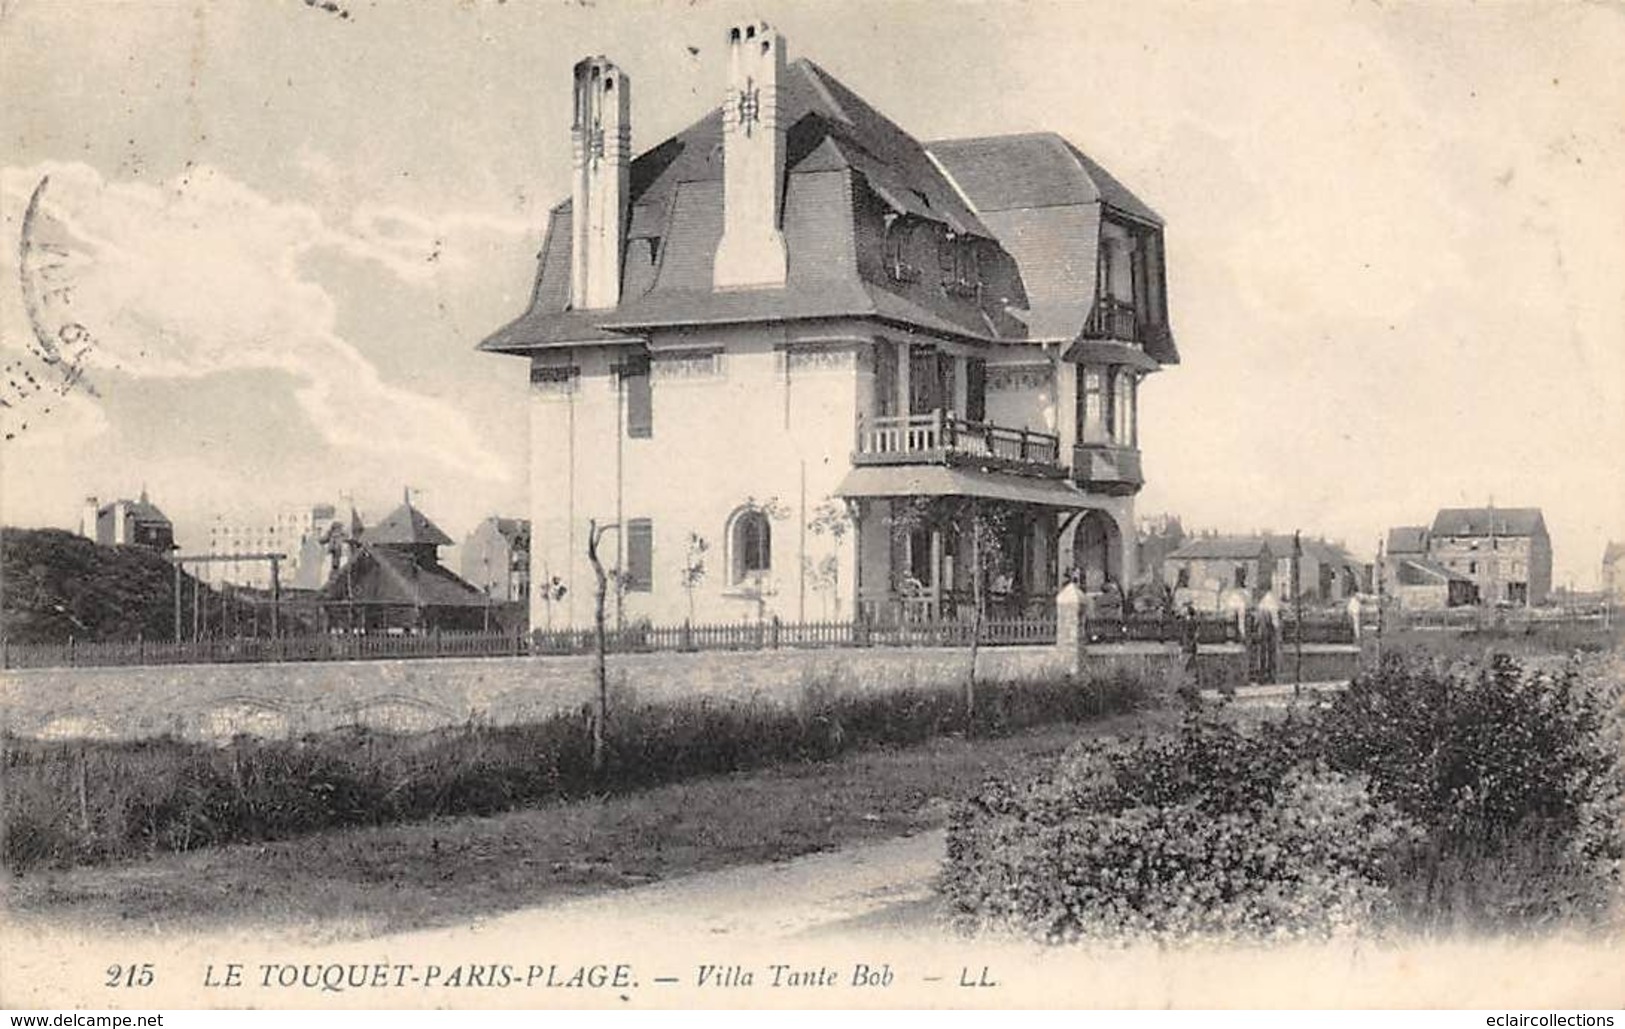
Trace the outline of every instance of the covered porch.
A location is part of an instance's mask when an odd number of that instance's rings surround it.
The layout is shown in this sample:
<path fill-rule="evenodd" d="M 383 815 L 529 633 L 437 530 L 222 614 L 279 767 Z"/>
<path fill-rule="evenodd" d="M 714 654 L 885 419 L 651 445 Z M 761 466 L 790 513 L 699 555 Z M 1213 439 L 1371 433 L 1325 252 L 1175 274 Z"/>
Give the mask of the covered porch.
<path fill-rule="evenodd" d="M 836 490 L 852 511 L 856 538 L 858 615 L 871 625 L 972 619 L 979 603 L 985 618 L 1026 619 L 1052 616 L 1056 591 L 1069 578 L 1100 592 L 1125 583 L 1125 541 L 1117 519 L 1099 497 L 1087 495 L 1065 479 L 1038 478 L 969 468 L 936 466 L 856 467 Z"/>

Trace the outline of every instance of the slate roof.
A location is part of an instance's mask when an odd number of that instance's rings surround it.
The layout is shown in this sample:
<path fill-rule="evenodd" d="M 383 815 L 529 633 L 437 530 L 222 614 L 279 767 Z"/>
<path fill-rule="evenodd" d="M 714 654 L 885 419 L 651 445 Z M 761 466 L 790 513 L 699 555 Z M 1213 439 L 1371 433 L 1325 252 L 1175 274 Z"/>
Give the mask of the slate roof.
<path fill-rule="evenodd" d="M 1611 564 L 1625 557 L 1625 543 L 1611 541 L 1606 545 L 1603 557 L 1603 564 Z"/>
<path fill-rule="evenodd" d="M 1165 560 L 1198 559 L 1222 559 L 1245 560 L 1268 556 L 1276 556 L 1264 538 L 1256 536 L 1218 536 L 1214 537 L 1199 537 L 1189 540 L 1166 556 Z"/>
<path fill-rule="evenodd" d="M 1428 528 L 1424 526 L 1400 526 L 1391 528 L 1388 532 L 1385 549 L 1387 554 L 1393 556 L 1404 554 L 1425 554 L 1427 550 L 1427 540 Z"/>
<path fill-rule="evenodd" d="M 780 89 L 780 123 L 787 126 L 783 230 L 790 261 L 784 288 L 713 291 L 712 264 L 723 221 L 723 141 L 720 108 L 632 161 L 621 301 L 612 311 L 569 310 L 572 204 L 566 200 L 551 211 L 530 308 L 479 344 L 483 351 L 518 353 L 579 345 L 636 343 L 649 330 L 672 326 L 859 317 L 989 344 L 1079 335 L 1093 300 L 1099 205 L 1104 202 L 1156 225 L 1161 220 L 1102 169 L 1057 136 L 1010 137 L 1014 151 L 1001 151 L 999 140 L 948 141 L 928 149 L 813 62 L 800 58 L 789 65 Z M 979 251 L 985 284 L 980 297 L 949 295 L 937 281 L 934 267 L 916 283 L 894 281 L 868 252 L 879 213 L 888 210 L 985 240 Z M 982 211 L 976 195 L 943 169 L 953 161 L 993 162 L 1001 156 L 1008 160 L 1030 160 L 1031 183 Z M 1033 198 L 1068 200 L 1039 214 L 998 204 Z M 1171 340 L 1146 347 L 1160 361 L 1178 361 Z M 1029 318 L 1044 331 L 1030 333 Z"/>
<path fill-rule="evenodd" d="M 1161 226 L 1161 217 L 1084 153 L 1055 133 L 1039 133 L 933 141 L 926 149 L 947 166 L 954 180 L 981 212 L 1105 203 L 1124 214 Z"/>
<path fill-rule="evenodd" d="M 1429 560 L 1418 558 L 1407 558 L 1400 561 L 1397 570 L 1397 577 L 1401 585 L 1430 585 L 1437 581 L 1473 582 L 1470 578 Z"/>
<path fill-rule="evenodd" d="M 1302 536 L 1301 545 L 1304 556 L 1320 563 L 1352 567 L 1358 567 L 1362 564 L 1344 548 L 1328 541 L 1316 537 Z M 1293 551 L 1293 539 L 1291 535 L 1272 534 L 1265 537 L 1274 556 L 1281 558 L 1290 558 Z"/>
<path fill-rule="evenodd" d="M 1433 536 L 1488 536 L 1492 534 L 1491 518 L 1493 513 L 1493 534 L 1499 536 L 1533 536 L 1547 534 L 1540 508 L 1486 508 L 1445 508 L 1438 512 L 1432 525 L 1431 532 Z"/>
<path fill-rule="evenodd" d="M 1061 136 L 1048 132 L 931 142 L 927 149 L 969 199 L 1019 265 L 1028 301 L 1026 319 L 1032 338 L 1070 339 L 1078 335 L 1089 315 L 1094 298 L 1101 212 L 1104 207 L 1159 228 L 1163 225 L 1160 216 L 1090 158 Z M 1146 341 L 1146 351 L 1160 363 L 1178 363 L 1179 357 L 1172 335 L 1162 331 Z"/>
<path fill-rule="evenodd" d="M 424 545 L 445 546 L 452 545 L 452 540 L 417 509 L 408 504 L 403 504 L 373 526 L 364 530 L 360 538 L 366 545 Z"/>
<path fill-rule="evenodd" d="M 143 497 L 137 500 L 122 500 L 103 505 L 98 509 L 98 517 L 105 515 L 110 516 L 118 503 L 125 504 L 129 515 L 139 524 L 151 524 L 172 525 L 171 521 L 152 503 Z"/>
<path fill-rule="evenodd" d="M 364 546 L 350 566 L 335 573 L 321 590 L 321 599 L 328 601 L 348 601 L 358 604 L 421 607 L 484 607 L 490 602 L 485 594 L 436 562 L 420 563 L 409 553 L 383 546 Z"/>

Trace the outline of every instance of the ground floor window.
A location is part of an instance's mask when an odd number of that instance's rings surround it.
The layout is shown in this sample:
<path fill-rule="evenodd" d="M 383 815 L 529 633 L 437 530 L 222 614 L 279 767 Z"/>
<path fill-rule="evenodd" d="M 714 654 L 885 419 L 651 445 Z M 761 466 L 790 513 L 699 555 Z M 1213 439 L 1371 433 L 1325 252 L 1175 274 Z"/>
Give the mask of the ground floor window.
<path fill-rule="evenodd" d="M 735 514 L 730 531 L 731 583 L 738 585 L 760 578 L 772 570 L 772 535 L 770 521 L 765 511 L 755 508 L 744 508 Z"/>

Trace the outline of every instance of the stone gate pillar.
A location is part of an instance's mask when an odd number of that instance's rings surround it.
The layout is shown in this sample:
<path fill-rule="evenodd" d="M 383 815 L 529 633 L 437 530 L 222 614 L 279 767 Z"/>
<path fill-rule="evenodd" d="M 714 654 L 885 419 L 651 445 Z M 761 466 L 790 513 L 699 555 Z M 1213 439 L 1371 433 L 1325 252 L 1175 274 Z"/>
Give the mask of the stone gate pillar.
<path fill-rule="evenodd" d="M 1075 582 L 1067 582 L 1058 593 L 1056 599 L 1057 626 L 1055 644 L 1060 666 L 1074 680 L 1082 675 L 1084 650 L 1087 642 L 1085 627 L 1084 595 Z"/>

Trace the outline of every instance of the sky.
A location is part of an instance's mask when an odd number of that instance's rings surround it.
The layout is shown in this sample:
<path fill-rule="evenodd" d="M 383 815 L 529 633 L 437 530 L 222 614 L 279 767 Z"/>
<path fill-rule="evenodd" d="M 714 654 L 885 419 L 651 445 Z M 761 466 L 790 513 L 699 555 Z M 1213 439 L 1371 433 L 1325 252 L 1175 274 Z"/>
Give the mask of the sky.
<path fill-rule="evenodd" d="M 398 504 L 403 489 L 455 539 L 487 515 L 526 511 L 525 363 L 473 347 L 526 306 L 549 207 L 568 194 L 570 67 L 583 55 L 605 53 L 631 76 L 634 148 L 643 151 L 702 116 L 721 97 L 724 33 L 733 23 L 760 16 L 784 33 L 790 55 L 812 58 L 921 140 L 1036 130 L 1061 132 L 1165 217 L 1171 317 L 1183 360 L 1141 390 L 1142 514 L 1176 512 L 1187 527 L 1325 533 L 1369 558 L 1386 526 L 1427 522 L 1440 506 L 1541 506 L 1554 540 L 1556 585 L 1593 586 L 1606 540 L 1625 539 L 1625 69 L 1625 5 L 1597 3 L 868 3 L 339 1 L 122 3 L 0 0 L 0 363 L 0 518 L 9 525 L 74 527 L 85 496 L 133 496 L 144 487 L 175 522 L 182 545 L 202 546 L 214 515 L 265 516 L 283 506 L 350 497 L 369 521 Z M 32 323 L 48 328 L 55 364 L 40 354 Z M 24 216 L 38 191 L 25 252 Z"/>

